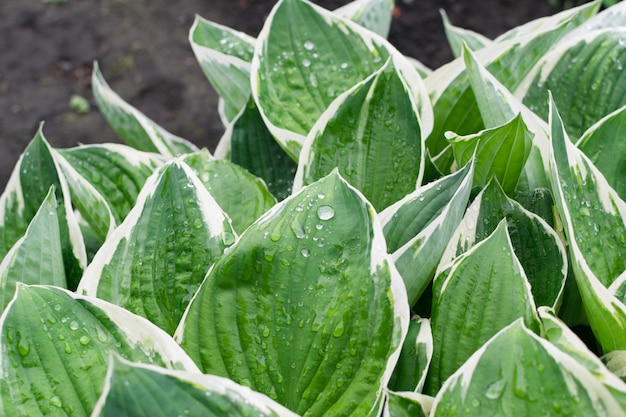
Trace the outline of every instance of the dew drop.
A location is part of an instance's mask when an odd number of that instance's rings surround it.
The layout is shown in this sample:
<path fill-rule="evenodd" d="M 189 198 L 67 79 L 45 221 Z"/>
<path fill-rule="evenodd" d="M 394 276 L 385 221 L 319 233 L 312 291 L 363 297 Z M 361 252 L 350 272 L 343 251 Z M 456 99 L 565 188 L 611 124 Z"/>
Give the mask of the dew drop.
<path fill-rule="evenodd" d="M 305 59 L 302 61 L 302 65 L 305 67 L 309 67 L 311 65 L 311 61 L 307 59 Z"/>
<path fill-rule="evenodd" d="M 76 330 L 80 327 L 79 326 L 78 322 L 73 320 L 72 322 L 71 320 L 70 326 L 69 324 L 70 329 L 75 331 Z"/>
<path fill-rule="evenodd" d="M 23 357 L 28 355 L 30 351 L 30 344 L 29 342 L 21 339 L 18 345 L 18 349 L 21 356 L 23 356 Z"/>
<path fill-rule="evenodd" d="M 60 311 L 61 310 L 61 306 L 60 304 L 56 304 L 54 307 L 55 312 L 56 311 Z"/>
<path fill-rule="evenodd" d="M 313 50 L 315 46 L 312 41 L 305 41 L 303 45 L 306 50 Z"/>
<path fill-rule="evenodd" d="M 319 207 L 317 211 L 317 215 L 320 220 L 328 220 L 333 218 L 335 214 L 335 211 L 331 206 L 325 205 Z"/>
<path fill-rule="evenodd" d="M 91 339 L 87 336 L 85 335 L 81 337 L 80 336 L 79 343 L 84 346 L 88 344 L 90 341 Z"/>
<path fill-rule="evenodd" d="M 498 399 L 502 394 L 504 390 L 506 384 L 506 380 L 505 379 L 501 379 L 494 382 L 488 386 L 486 391 L 485 392 L 485 396 L 489 399 Z"/>
<path fill-rule="evenodd" d="M 303 257 L 308 258 L 310 256 L 310 252 L 309 249 L 305 248 L 300 251 L 300 252 Z"/>
<path fill-rule="evenodd" d="M 58 396 L 54 396 L 50 398 L 49 403 L 50 405 L 55 407 L 60 408 L 62 407 L 62 403 L 61 399 Z"/>
<path fill-rule="evenodd" d="M 225 246 L 230 246 L 235 243 L 235 238 L 233 234 L 229 232 L 224 232 L 223 237 L 222 235 L 222 240 Z"/>
<path fill-rule="evenodd" d="M 336 337 L 340 337 L 344 334 L 345 328 L 344 322 L 343 319 L 337 324 L 333 332 L 333 336 Z"/>

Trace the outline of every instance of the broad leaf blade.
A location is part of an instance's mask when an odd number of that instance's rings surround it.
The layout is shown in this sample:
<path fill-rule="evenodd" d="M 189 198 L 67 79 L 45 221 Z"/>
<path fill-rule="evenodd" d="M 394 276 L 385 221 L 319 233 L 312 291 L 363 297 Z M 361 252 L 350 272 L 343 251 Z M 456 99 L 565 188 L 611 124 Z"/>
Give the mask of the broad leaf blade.
<path fill-rule="evenodd" d="M 382 416 L 385 417 L 427 417 L 432 403 L 432 398 L 422 395 L 409 392 L 397 392 L 387 391 L 387 401 L 386 401 Z"/>
<path fill-rule="evenodd" d="M 239 234 L 276 203 L 264 182 L 254 176 L 239 166 L 225 160 L 217 160 L 210 157 L 208 151 L 204 150 L 197 153 L 187 155 L 182 160 L 189 165 L 208 190 L 219 206 L 230 218 L 234 231 Z"/>
<path fill-rule="evenodd" d="M 35 215 L 22 238 L 20 238 L 0 263 L 0 308 L 2 312 L 14 294 L 17 281 L 27 284 L 45 284 L 54 285 L 65 288 L 67 284 L 62 251 L 60 231 L 57 209 L 57 203 L 53 187 L 52 186 L 38 211 Z"/>
<path fill-rule="evenodd" d="M 110 363 L 103 392 L 91 415 L 93 417 L 101 416 L 106 417 L 129 417 L 141 415 L 156 417 L 166 417 L 176 415 L 182 415 L 216 417 L 227 415 L 237 417 L 296 417 L 296 415 L 268 398 L 245 387 L 238 385 L 227 379 L 215 376 L 181 371 L 167 370 L 163 368 L 129 362 L 116 356 Z"/>
<path fill-rule="evenodd" d="M 391 24 L 394 5 L 394 0 L 353 0 L 353 1 L 339 8 L 334 10 L 334 13 L 351 20 L 385 38 L 388 36 Z"/>
<path fill-rule="evenodd" d="M 168 156 L 172 156 L 197 151 L 197 147 L 188 141 L 168 132 L 125 101 L 109 87 L 100 71 L 97 63 L 94 63 L 92 78 L 92 86 L 94 97 L 102 114 L 119 136 L 129 145 L 141 151 L 154 152 Z"/>
<path fill-rule="evenodd" d="M 579 363 L 530 331 L 520 319 L 505 328 L 489 341 L 478 351 L 452 376 L 448 379 L 438 394 L 431 415 L 435 417 L 458 415 L 458 410 L 469 410 L 466 414 L 486 416 L 501 414 L 508 415 L 557 415 L 594 416 L 598 415 L 613 416 L 621 415 L 622 411 L 619 405 L 604 386 Z"/>
<path fill-rule="evenodd" d="M 253 55 L 255 39 L 245 34 L 196 16 L 194 23 L 190 29 L 189 40 L 195 55 L 204 73 L 225 103 L 223 111 L 227 121 L 232 121 L 250 99 L 250 64 Z"/>
<path fill-rule="evenodd" d="M 138 195 L 146 180 L 157 168 L 163 164 L 164 159 L 157 154 L 142 152 L 124 145 L 114 144 L 102 144 L 98 145 L 89 145 L 66 149 L 60 149 L 56 152 L 78 173 L 90 183 L 107 201 L 117 224 L 121 223 L 134 205 Z"/>
<path fill-rule="evenodd" d="M 377 70 L 387 59 L 390 47 L 385 40 L 355 24 L 304 0 L 280 0 L 271 12 L 258 38 L 251 69 L 252 95 L 269 129 L 290 156 L 297 161 L 304 138 L 317 120 L 335 98 Z"/>
<path fill-rule="evenodd" d="M 447 15 L 442 8 L 440 12 L 442 18 L 445 34 L 452 53 L 454 57 L 459 57 L 462 55 L 463 45 L 464 43 L 471 51 L 476 51 L 492 43 L 492 40 L 476 32 L 455 26 L 451 23 Z"/>
<path fill-rule="evenodd" d="M 85 272 L 77 291 L 104 299 L 148 319 L 169 333 L 173 333 L 187 305 L 212 264 L 221 256 L 226 246 L 234 243 L 235 235 L 228 219 L 202 183 L 186 164 L 175 159 L 157 171 L 146 183 L 133 210 L 100 249 Z"/>
<path fill-rule="evenodd" d="M 626 160 L 624 157 L 626 150 L 626 105 L 620 108 L 600 120 L 587 130 L 582 136 L 577 143 L 577 147 L 581 150 L 600 171 L 610 185 L 618 194 L 622 200 L 626 200 Z"/>
<path fill-rule="evenodd" d="M 26 286 L 19 284 L 16 295 L 0 319 L 0 367 L 3 377 L 0 381 L 0 414 L 7 416 L 87 415 L 96 403 L 102 389 L 110 352 L 115 352 L 128 359 L 134 361 L 193 371 L 198 371 L 189 358 L 171 338 L 150 323 L 118 307 L 97 299 L 83 297 L 55 287 L 37 286 Z"/>
<path fill-rule="evenodd" d="M 277 205 L 245 231 L 237 242 L 214 266 L 187 310 L 175 337 L 206 373 L 221 375 L 266 394 L 297 413 L 314 416 L 329 415 L 376 415 L 408 325 L 408 309 L 404 289 L 386 253 L 383 235 L 372 207 L 335 172 Z"/>
<path fill-rule="evenodd" d="M 457 172 L 419 188 L 382 212 L 381 217 L 389 250 L 405 284 L 410 306 L 415 304 L 434 276 L 436 268 L 452 235 L 461 220 L 470 196 L 474 165 L 473 161 Z"/>
<path fill-rule="evenodd" d="M 84 244 L 71 203 L 69 188 L 55 158 L 56 154 L 46 140 L 41 127 L 20 158 L 12 174 L 8 184 L 0 199 L 0 253 L 0 257 L 4 257 L 17 240 L 23 236 L 28 226 L 48 194 L 50 187 L 54 186 L 59 227 L 67 284 L 71 290 L 75 288 L 86 264 L 86 253 Z"/>
<path fill-rule="evenodd" d="M 424 152 L 419 114 L 415 99 L 419 94 L 409 83 L 401 68 L 402 62 L 390 59 L 381 69 L 337 100 L 323 115 L 311 131 L 300 156 L 299 168 L 294 184 L 295 189 L 311 183 L 328 174 L 336 167 L 349 182 L 363 193 L 379 212 L 412 191 L 421 183 L 424 166 Z"/>
<path fill-rule="evenodd" d="M 433 357 L 427 379 L 427 388 L 429 393 L 436 394 L 443 383 L 450 376 L 475 352 L 490 338 L 503 328 L 521 317 L 530 325 L 535 326 L 538 322 L 528 280 L 521 265 L 516 257 L 507 231 L 506 222 L 502 221 L 491 235 L 458 258 L 447 272 L 436 277 L 433 289 L 433 307 L 431 320 L 434 346 Z"/>
<path fill-rule="evenodd" d="M 406 391 L 421 392 L 425 382 L 428 369 L 432 358 L 433 350 L 433 344 L 431 328 L 429 319 L 414 317 L 409 324 L 409 329 L 402 348 L 400 355 L 389 384 L 389 389 L 396 391 Z"/>

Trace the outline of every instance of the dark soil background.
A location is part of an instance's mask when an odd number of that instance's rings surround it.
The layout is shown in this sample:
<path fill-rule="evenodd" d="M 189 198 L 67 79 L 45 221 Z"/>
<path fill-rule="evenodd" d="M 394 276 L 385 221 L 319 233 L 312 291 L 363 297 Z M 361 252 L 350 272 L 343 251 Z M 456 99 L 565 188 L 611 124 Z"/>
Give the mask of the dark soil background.
<path fill-rule="evenodd" d="M 17 159 L 36 132 L 40 122 L 45 120 L 44 135 L 54 147 L 70 147 L 81 143 L 120 142 L 95 107 L 91 91 L 90 78 L 93 61 L 97 60 L 109 85 L 126 100 L 171 132 L 213 150 L 223 131 L 216 109 L 217 97 L 196 62 L 187 38 L 195 14 L 256 36 L 276 0 L 67 0 L 61 3 L 42 0 L 0 0 L 0 190 L 3 190 Z M 535 18 L 559 11 L 546 0 L 398 0 L 389 40 L 402 52 L 417 59 L 433 69 L 453 58 L 446 42 L 439 10 L 444 8 L 454 25 L 474 30 L 493 38 L 506 30 Z M 71 95 L 84 96 L 91 104 L 91 110 L 84 115 L 69 109 Z M 349 0 L 316 0 L 317 4 L 330 9 L 346 4 Z"/>

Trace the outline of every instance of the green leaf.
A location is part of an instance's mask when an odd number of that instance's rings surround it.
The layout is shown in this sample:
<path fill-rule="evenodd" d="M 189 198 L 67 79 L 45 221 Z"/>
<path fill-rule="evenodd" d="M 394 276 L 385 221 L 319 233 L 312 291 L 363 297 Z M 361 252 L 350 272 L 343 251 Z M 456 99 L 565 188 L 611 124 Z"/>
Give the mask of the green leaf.
<path fill-rule="evenodd" d="M 618 194 L 622 200 L 626 200 L 626 160 L 623 155 L 626 155 L 626 140 L 623 139 L 626 135 L 626 105 L 622 107 L 601 119 L 585 132 L 576 144 L 579 149 L 586 154 L 589 159 L 600 171 L 606 179 L 609 184 Z"/>
<path fill-rule="evenodd" d="M 514 252 L 504 219 L 490 236 L 459 257 L 446 271 L 435 278 L 433 289 L 433 305 L 431 321 L 434 342 L 433 359 L 430 366 L 427 381 L 427 392 L 435 395 L 445 380 L 451 375 L 475 352 L 490 338 L 504 327 L 521 317 L 534 328 L 538 321 L 529 283 L 522 267 Z"/>
<path fill-rule="evenodd" d="M 86 263 L 86 253 L 84 244 L 77 221 L 71 205 L 69 188 L 61 172 L 56 159 L 57 155 L 45 139 L 41 124 L 38 132 L 22 154 L 12 173 L 8 183 L 0 199 L 0 258 L 4 257 L 13 246 L 25 233 L 29 224 L 34 217 L 49 193 L 50 187 L 54 186 L 60 237 L 61 241 L 62 257 L 66 275 L 66 282 L 70 289 L 74 289 L 83 273 Z"/>
<path fill-rule="evenodd" d="M 410 392 L 397 392 L 387 391 L 387 399 L 383 416 L 400 417 L 427 417 L 428 415 L 430 404 L 432 404 L 432 398 L 423 395 Z"/>
<path fill-rule="evenodd" d="M 386 60 L 392 48 L 385 40 L 356 24 L 304 0 L 281 0 L 276 5 L 267 19 L 258 39 L 251 68 L 252 95 L 269 129 L 290 156 L 297 161 L 305 137 L 316 121 L 335 98 L 376 71 Z"/>
<path fill-rule="evenodd" d="M 61 243 L 60 229 L 54 187 L 52 186 L 38 211 L 28 227 L 24 236 L 20 238 L 0 263 L 0 312 L 4 309 L 14 294 L 17 281 L 29 284 L 48 284 L 63 287 L 67 286 Z"/>
<path fill-rule="evenodd" d="M 98 64 L 94 63 L 92 78 L 92 89 L 95 100 L 102 114 L 116 133 L 130 146 L 142 151 L 159 153 L 166 156 L 172 156 L 197 151 L 197 147 L 188 141 L 170 133 L 155 123 L 134 107 L 126 102 L 108 86 L 99 68 Z"/>
<path fill-rule="evenodd" d="M 528 76 L 522 87 L 516 93 L 530 109 L 544 118 L 548 117 L 549 109 L 546 98 L 546 91 L 550 90 L 558 104 L 563 117 L 565 129 L 570 137 L 577 138 L 600 119 L 626 104 L 626 79 L 623 68 L 626 63 L 626 49 L 623 45 L 626 41 L 626 30 L 622 27 L 591 31 L 562 43 L 545 55 Z"/>
<path fill-rule="evenodd" d="M 625 270 L 626 234 L 626 205 L 610 187 L 604 178 L 590 160 L 569 141 L 554 102 L 551 100 L 550 120 L 551 124 L 551 180 L 557 208 L 568 242 L 572 267 L 590 325 L 604 352 L 626 349 L 626 306 L 607 289 Z"/>
<path fill-rule="evenodd" d="M 421 183 L 424 167 L 424 146 L 421 137 L 420 115 L 415 100 L 419 92 L 414 86 L 419 83 L 419 77 L 410 69 L 401 69 L 405 62 L 389 59 L 381 69 L 334 102 L 322 116 L 309 135 L 300 156 L 299 168 L 294 183 L 295 189 L 311 183 L 328 174 L 336 167 L 349 182 L 362 192 L 378 211 L 399 200 Z M 416 77 L 409 81 L 411 74 Z"/>
<path fill-rule="evenodd" d="M 440 12 L 442 19 L 445 33 L 451 50 L 454 57 L 461 57 L 463 46 L 464 43 L 471 50 L 476 51 L 492 43 L 492 40 L 476 32 L 455 26 L 451 23 L 447 15 L 442 8 Z"/>
<path fill-rule="evenodd" d="M 197 153 L 186 155 L 182 160 L 191 167 L 193 171 L 202 182 L 223 211 L 227 214 L 231 221 L 235 233 L 241 233 L 262 214 L 274 205 L 276 201 L 267 188 L 264 182 L 237 165 L 225 160 L 218 160 L 211 158 L 209 152 L 205 149 Z"/>
<path fill-rule="evenodd" d="M 335 10 L 334 13 L 341 16 L 349 19 L 385 38 L 388 36 L 391 24 L 394 5 L 394 0 L 353 0 L 353 1 Z"/>
<path fill-rule="evenodd" d="M 174 332 L 190 300 L 211 266 L 222 254 L 226 246 L 234 243 L 235 235 L 228 219 L 206 189 L 204 185 L 186 164 L 176 159 L 164 166 L 148 179 L 138 199 L 136 206 L 100 249 L 85 272 L 77 291 L 109 301 L 150 320 L 170 334 Z"/>
<path fill-rule="evenodd" d="M 483 186 L 487 184 L 492 177 L 496 177 L 506 191 L 511 192 L 515 189 L 531 149 L 531 142 L 534 135 L 528 128 L 522 119 L 521 115 L 517 115 L 508 122 L 500 126 L 482 131 L 476 134 L 464 136 L 448 134 L 447 138 L 451 144 L 457 166 L 464 166 L 473 158 L 475 158 L 475 167 L 473 179 L 473 186 Z"/>
<path fill-rule="evenodd" d="M 80 296 L 60 288 L 43 286 L 29 286 L 18 284 L 16 294 L 0 319 L 0 370 L 3 376 L 0 380 L 0 415 L 9 416 L 89 415 L 101 392 L 110 352 L 115 352 L 130 360 L 197 372 L 195 365 L 172 339 L 151 323 L 124 310 L 98 299 Z"/>
<path fill-rule="evenodd" d="M 275 206 L 245 231 L 240 238 L 213 267 L 191 303 L 175 336 L 204 372 L 227 377 L 269 396 L 298 414 L 314 416 L 354 416 L 377 415 L 382 405 L 383 389 L 387 385 L 408 326 L 408 308 L 404 288 L 386 252 L 382 230 L 371 205 L 335 171 Z"/>
<path fill-rule="evenodd" d="M 229 150 L 222 150 L 231 161 L 245 168 L 251 173 L 264 180 L 271 193 L 280 201 L 290 195 L 292 191 L 293 181 L 297 165 L 285 152 L 276 141 L 267 128 L 254 102 L 250 101 L 247 106 L 237 117 L 233 123 L 229 126 L 216 151 L 216 158 L 220 147 L 230 146 Z"/>
<path fill-rule="evenodd" d="M 138 195 L 148 177 L 164 162 L 164 158 L 157 154 L 142 152 L 124 145 L 114 144 L 95 144 L 57 150 L 58 155 L 93 186 L 101 196 L 105 198 L 117 224 L 121 223 L 135 204 Z"/>
<path fill-rule="evenodd" d="M 576 361 L 530 331 L 520 318 L 502 330 L 473 355 L 455 374 L 448 379 L 437 395 L 431 414 L 434 417 L 459 415 L 459 414 L 483 416 L 506 415 L 534 415 L 613 416 L 622 415 L 623 411 L 604 385 Z"/>
<path fill-rule="evenodd" d="M 253 55 L 255 39 L 243 33 L 210 21 L 196 15 L 195 19 L 189 34 L 189 41 L 196 57 L 204 73 L 224 102 L 223 110 L 226 121 L 232 121 L 235 117 L 247 103 L 250 98 L 250 64 Z"/>
<path fill-rule="evenodd" d="M 470 196 L 474 165 L 473 161 L 457 172 L 419 188 L 385 210 L 380 215 L 389 251 L 392 255 L 405 284 L 410 306 L 415 304 L 434 276 L 436 268 L 452 235 L 461 220 Z"/>
<path fill-rule="evenodd" d="M 102 395 L 91 415 L 107 417 L 139 416 L 166 417 L 178 415 L 217 417 L 224 416 L 257 417 L 296 417 L 296 415 L 263 395 L 236 384 L 226 378 L 189 372 L 169 370 L 159 367 L 129 362 L 117 356 L 112 356 Z"/>
<path fill-rule="evenodd" d="M 423 388 L 428 368 L 432 358 L 433 348 L 433 344 L 431 328 L 429 319 L 421 318 L 416 316 L 411 319 L 408 332 L 403 344 L 400 355 L 389 384 L 389 388 L 395 391 L 408 391 L 421 392 Z"/>

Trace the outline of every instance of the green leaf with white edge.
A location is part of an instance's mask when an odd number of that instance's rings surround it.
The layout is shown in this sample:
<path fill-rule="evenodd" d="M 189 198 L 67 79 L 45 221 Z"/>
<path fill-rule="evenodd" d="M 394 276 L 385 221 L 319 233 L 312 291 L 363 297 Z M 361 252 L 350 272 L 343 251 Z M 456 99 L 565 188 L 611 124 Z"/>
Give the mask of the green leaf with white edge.
<path fill-rule="evenodd" d="M 455 26 L 451 23 L 446 13 L 443 9 L 440 9 L 441 16 L 446 37 L 451 50 L 454 57 L 461 57 L 463 46 L 464 43 L 471 50 L 475 51 L 487 46 L 493 42 L 492 40 L 479 33 L 466 29 Z"/>
<path fill-rule="evenodd" d="M 432 397 L 427 396 L 411 392 L 396 392 L 387 390 L 387 399 L 383 410 L 382 417 L 426 417 L 429 415 L 430 407 L 432 403 Z"/>
<path fill-rule="evenodd" d="M 389 384 L 389 389 L 396 391 L 406 391 L 421 392 L 425 383 L 427 371 L 432 358 L 433 348 L 433 344 L 431 328 L 429 319 L 416 316 L 411 319 L 408 332 L 403 344 L 402 349 Z"/>
<path fill-rule="evenodd" d="M 381 67 L 391 53 L 399 53 L 383 38 L 346 19 L 340 17 L 305 0 L 281 0 L 273 8 L 257 40 L 251 71 L 252 95 L 269 129 L 290 156 L 297 161 L 305 137 L 314 124 L 334 99 Z"/>
<path fill-rule="evenodd" d="M 242 417 L 297 417 L 297 415 L 281 406 L 267 397 L 235 383 L 228 379 L 212 375 L 166 369 L 155 366 L 130 362 L 114 354 L 110 362 L 102 394 L 91 414 L 92 417 L 132 417 L 139 416 L 166 417 L 178 415 L 217 417 L 225 416 Z"/>
<path fill-rule="evenodd" d="M 558 104 L 563 117 L 565 129 L 571 138 L 577 138 L 600 119 L 626 104 L 626 78 L 623 68 L 626 62 L 626 28 L 621 27 L 591 31 L 570 39 L 560 44 L 542 57 L 520 88 L 515 92 L 516 96 L 522 98 L 525 105 L 543 118 L 548 118 L 549 109 L 546 98 L 546 91 L 550 90 Z"/>
<path fill-rule="evenodd" d="M 91 81 L 94 98 L 102 114 L 116 133 L 130 146 L 142 151 L 159 153 L 166 156 L 172 156 L 197 151 L 197 147 L 190 142 L 174 135 L 167 131 L 124 100 L 108 86 L 96 62 L 94 64 Z"/>
<path fill-rule="evenodd" d="M 522 110 L 513 111 L 505 120 L 485 126 L 470 82 L 463 59 L 459 58 L 433 72 L 425 81 L 431 97 L 435 119 L 435 123 L 426 145 L 441 172 L 449 173 L 453 158 L 443 134 L 447 131 L 453 131 L 460 135 L 472 134 L 486 127 L 492 127 L 502 124 Z M 526 35 L 502 42 L 496 42 L 476 52 L 476 58 L 506 89 L 513 90 L 520 84 L 533 67 L 556 42 L 595 12 L 598 6 L 586 5 L 562 15 L 555 15 L 552 19 Z M 532 129 L 536 136 L 540 134 L 537 130 Z M 538 187 L 540 183 L 535 183 L 531 188 Z M 532 125 L 525 118 L 526 124 Z"/>
<path fill-rule="evenodd" d="M 551 97 L 550 102 L 551 147 L 551 173 L 552 189 L 557 203 L 557 207 L 571 249 L 573 240 L 594 274 L 606 288 L 617 278 L 626 270 L 626 204 L 610 186 L 604 177 L 588 157 L 570 142 L 555 103 Z"/>
<path fill-rule="evenodd" d="M 337 167 L 344 178 L 361 191 L 379 212 L 412 191 L 421 183 L 424 167 L 424 146 L 421 136 L 420 118 L 415 98 L 419 93 L 406 75 L 414 75 L 419 82 L 419 78 L 411 69 L 403 70 L 401 66 L 407 62 L 389 59 L 382 68 L 337 99 L 324 113 L 312 129 L 302 150 L 294 184 L 295 191 L 325 176 Z"/>
<path fill-rule="evenodd" d="M 432 417 L 467 415 L 485 416 L 506 415 L 564 415 L 585 417 L 590 416 L 614 416 L 623 415 L 622 409 L 603 384 L 578 362 L 529 330 L 520 318 L 503 329 L 468 359 L 462 367 L 447 380 L 437 395 L 431 413 Z"/>
<path fill-rule="evenodd" d="M 611 28 L 618 28 L 626 25 L 626 3 L 620 2 L 615 4 L 610 7 L 605 8 L 587 20 L 584 25 L 580 26 L 568 34 L 564 39 L 565 40 L 587 34 L 593 30 Z M 596 0 L 596 4 L 600 2 Z"/>
<path fill-rule="evenodd" d="M 43 133 L 41 124 L 38 131 L 21 156 L 12 173 L 8 183 L 0 199 L 0 258 L 4 257 L 11 248 L 24 234 L 28 226 L 48 194 L 50 187 L 54 186 L 61 244 L 67 284 L 70 289 L 75 289 L 86 265 L 86 253 L 85 248 L 76 217 L 72 209 L 68 184 L 61 172 L 56 159 L 56 154 L 46 140 Z"/>
<path fill-rule="evenodd" d="M 409 313 L 404 287 L 386 251 L 382 230 L 372 207 L 358 191 L 352 187 L 336 171 L 275 206 L 246 230 L 239 239 L 212 268 L 187 310 L 175 337 L 204 372 L 227 377 L 269 396 L 298 414 L 312 416 L 355 416 L 378 415 L 384 394 L 408 327 Z"/>
<path fill-rule="evenodd" d="M 0 312 L 4 309 L 14 294 L 17 281 L 29 284 L 45 284 L 54 285 L 65 288 L 67 284 L 62 252 L 59 222 L 57 210 L 57 203 L 54 191 L 54 186 L 52 186 L 42 204 L 29 225 L 23 237 L 19 239 L 6 255 L 0 264 Z"/>
<path fill-rule="evenodd" d="M 623 155 L 626 155 L 626 121 L 626 105 L 606 116 L 589 128 L 576 143 L 577 147 L 584 152 L 600 171 L 610 185 L 618 194 L 622 200 L 626 200 L 626 160 Z"/>
<path fill-rule="evenodd" d="M 89 225 L 90 229 L 94 232 L 101 242 L 105 240 L 107 236 L 116 226 L 116 221 L 107 201 L 105 197 L 92 185 L 90 181 L 73 168 L 71 164 L 55 150 L 57 156 L 56 161 L 68 185 L 71 196 L 71 201 L 83 220 Z"/>
<path fill-rule="evenodd" d="M 250 101 L 244 109 L 227 129 L 218 146 L 215 153 L 215 157 L 227 158 L 246 169 L 251 173 L 264 180 L 269 190 L 278 200 L 282 200 L 291 194 L 297 165 L 281 147 L 268 130 L 254 102 Z"/>
<path fill-rule="evenodd" d="M 472 162 L 455 173 L 428 184 L 419 188 L 383 211 L 380 215 L 389 251 L 392 255 L 396 266 L 404 281 L 410 306 L 415 304 L 434 276 L 436 268 L 452 236 L 463 216 L 469 199 L 472 186 L 474 163 Z"/>
<path fill-rule="evenodd" d="M 567 274 L 567 260 L 566 251 L 558 235 L 541 217 L 525 209 L 518 203 L 508 197 L 496 181 L 492 180 L 475 198 L 452 238 L 442 258 L 440 269 L 444 268 L 456 258 L 493 233 L 500 221 L 506 218 L 508 232 L 517 258 L 523 267 L 526 276 L 530 284 L 534 300 L 536 305 L 557 306 L 561 300 Z"/>
<path fill-rule="evenodd" d="M 53 286 L 29 286 L 18 284 L 16 294 L 0 319 L 0 371 L 3 377 L 0 381 L 0 414 L 9 417 L 17 416 L 86 415 L 92 410 L 102 390 L 110 352 L 115 352 L 129 360 L 197 372 L 197 367 L 173 339 L 149 322 L 119 307 L 95 298 L 85 297 Z"/>
<path fill-rule="evenodd" d="M 519 114 L 512 119 L 498 127 L 483 130 L 475 134 L 464 136 L 459 136 L 449 132 L 445 135 L 451 144 L 457 166 L 465 166 L 472 158 L 476 159 L 472 185 L 481 187 L 485 186 L 492 177 L 496 177 L 506 191 L 512 192 L 516 187 L 531 149 L 533 134 L 528 128 Z"/>
<path fill-rule="evenodd" d="M 202 70 L 224 102 L 222 109 L 224 118 L 228 122 L 232 121 L 235 117 L 247 103 L 250 98 L 250 63 L 254 52 L 255 39 L 243 33 L 207 20 L 197 15 L 189 32 L 189 41 Z"/>
<path fill-rule="evenodd" d="M 436 277 L 433 286 L 433 302 L 431 322 L 433 337 L 433 358 L 429 369 L 426 386 L 428 394 L 435 395 L 444 382 L 449 377 L 475 352 L 490 338 L 504 327 L 521 317 L 529 326 L 536 327 L 539 321 L 529 282 L 519 261 L 515 255 L 509 235 L 506 221 L 502 220 L 491 235 L 462 255 L 443 273 Z"/>
<path fill-rule="evenodd" d="M 276 203 L 275 199 L 271 194 L 264 182 L 236 164 L 223 160 L 213 159 L 205 148 L 202 151 L 184 156 L 182 160 L 191 167 L 193 171 L 203 183 L 211 195 L 231 220 L 233 229 L 238 234 L 242 233 L 248 226 Z"/>
<path fill-rule="evenodd" d="M 353 1 L 333 11 L 335 14 L 351 20 L 385 38 L 388 36 L 391 24 L 394 5 L 394 0 L 353 0 Z"/>
<path fill-rule="evenodd" d="M 591 352 L 582 340 L 562 321 L 558 318 L 552 309 L 544 307 L 539 307 L 538 313 L 542 323 L 542 336 L 562 351 L 574 359 L 583 366 L 600 381 L 602 382 L 620 404 L 624 413 L 626 413 L 626 384 L 615 374 L 613 370 L 604 365 L 600 359 Z M 620 351 L 614 351 L 609 354 L 615 353 Z"/>
<path fill-rule="evenodd" d="M 622 381 L 626 379 L 626 350 L 615 350 L 617 351 L 610 352 L 601 359 L 606 365 L 606 366 L 614 376 L 617 376 Z"/>
<path fill-rule="evenodd" d="M 551 98 L 550 114 L 552 151 L 550 160 L 552 188 L 557 208 L 568 243 L 572 267 L 587 316 L 593 332 L 605 353 L 615 350 L 626 350 L 626 306 L 607 289 L 624 271 L 626 228 L 624 224 L 626 217 L 626 205 L 609 186 L 606 181 L 588 158 L 569 141 L 555 105 Z"/>
<path fill-rule="evenodd" d="M 149 178 L 138 198 L 136 206 L 102 246 L 85 272 L 77 292 L 107 300 L 147 319 L 171 334 L 176 329 L 185 309 L 211 266 L 234 241 L 236 236 L 227 217 L 199 179 L 188 166 L 178 159 L 174 159 Z"/>
<path fill-rule="evenodd" d="M 57 154 L 79 174 L 87 180 L 107 202 L 117 224 L 121 223 L 135 204 L 138 195 L 148 177 L 165 162 L 164 158 L 158 154 L 142 152 L 128 146 L 119 144 L 94 144 L 65 149 L 56 149 Z"/>

